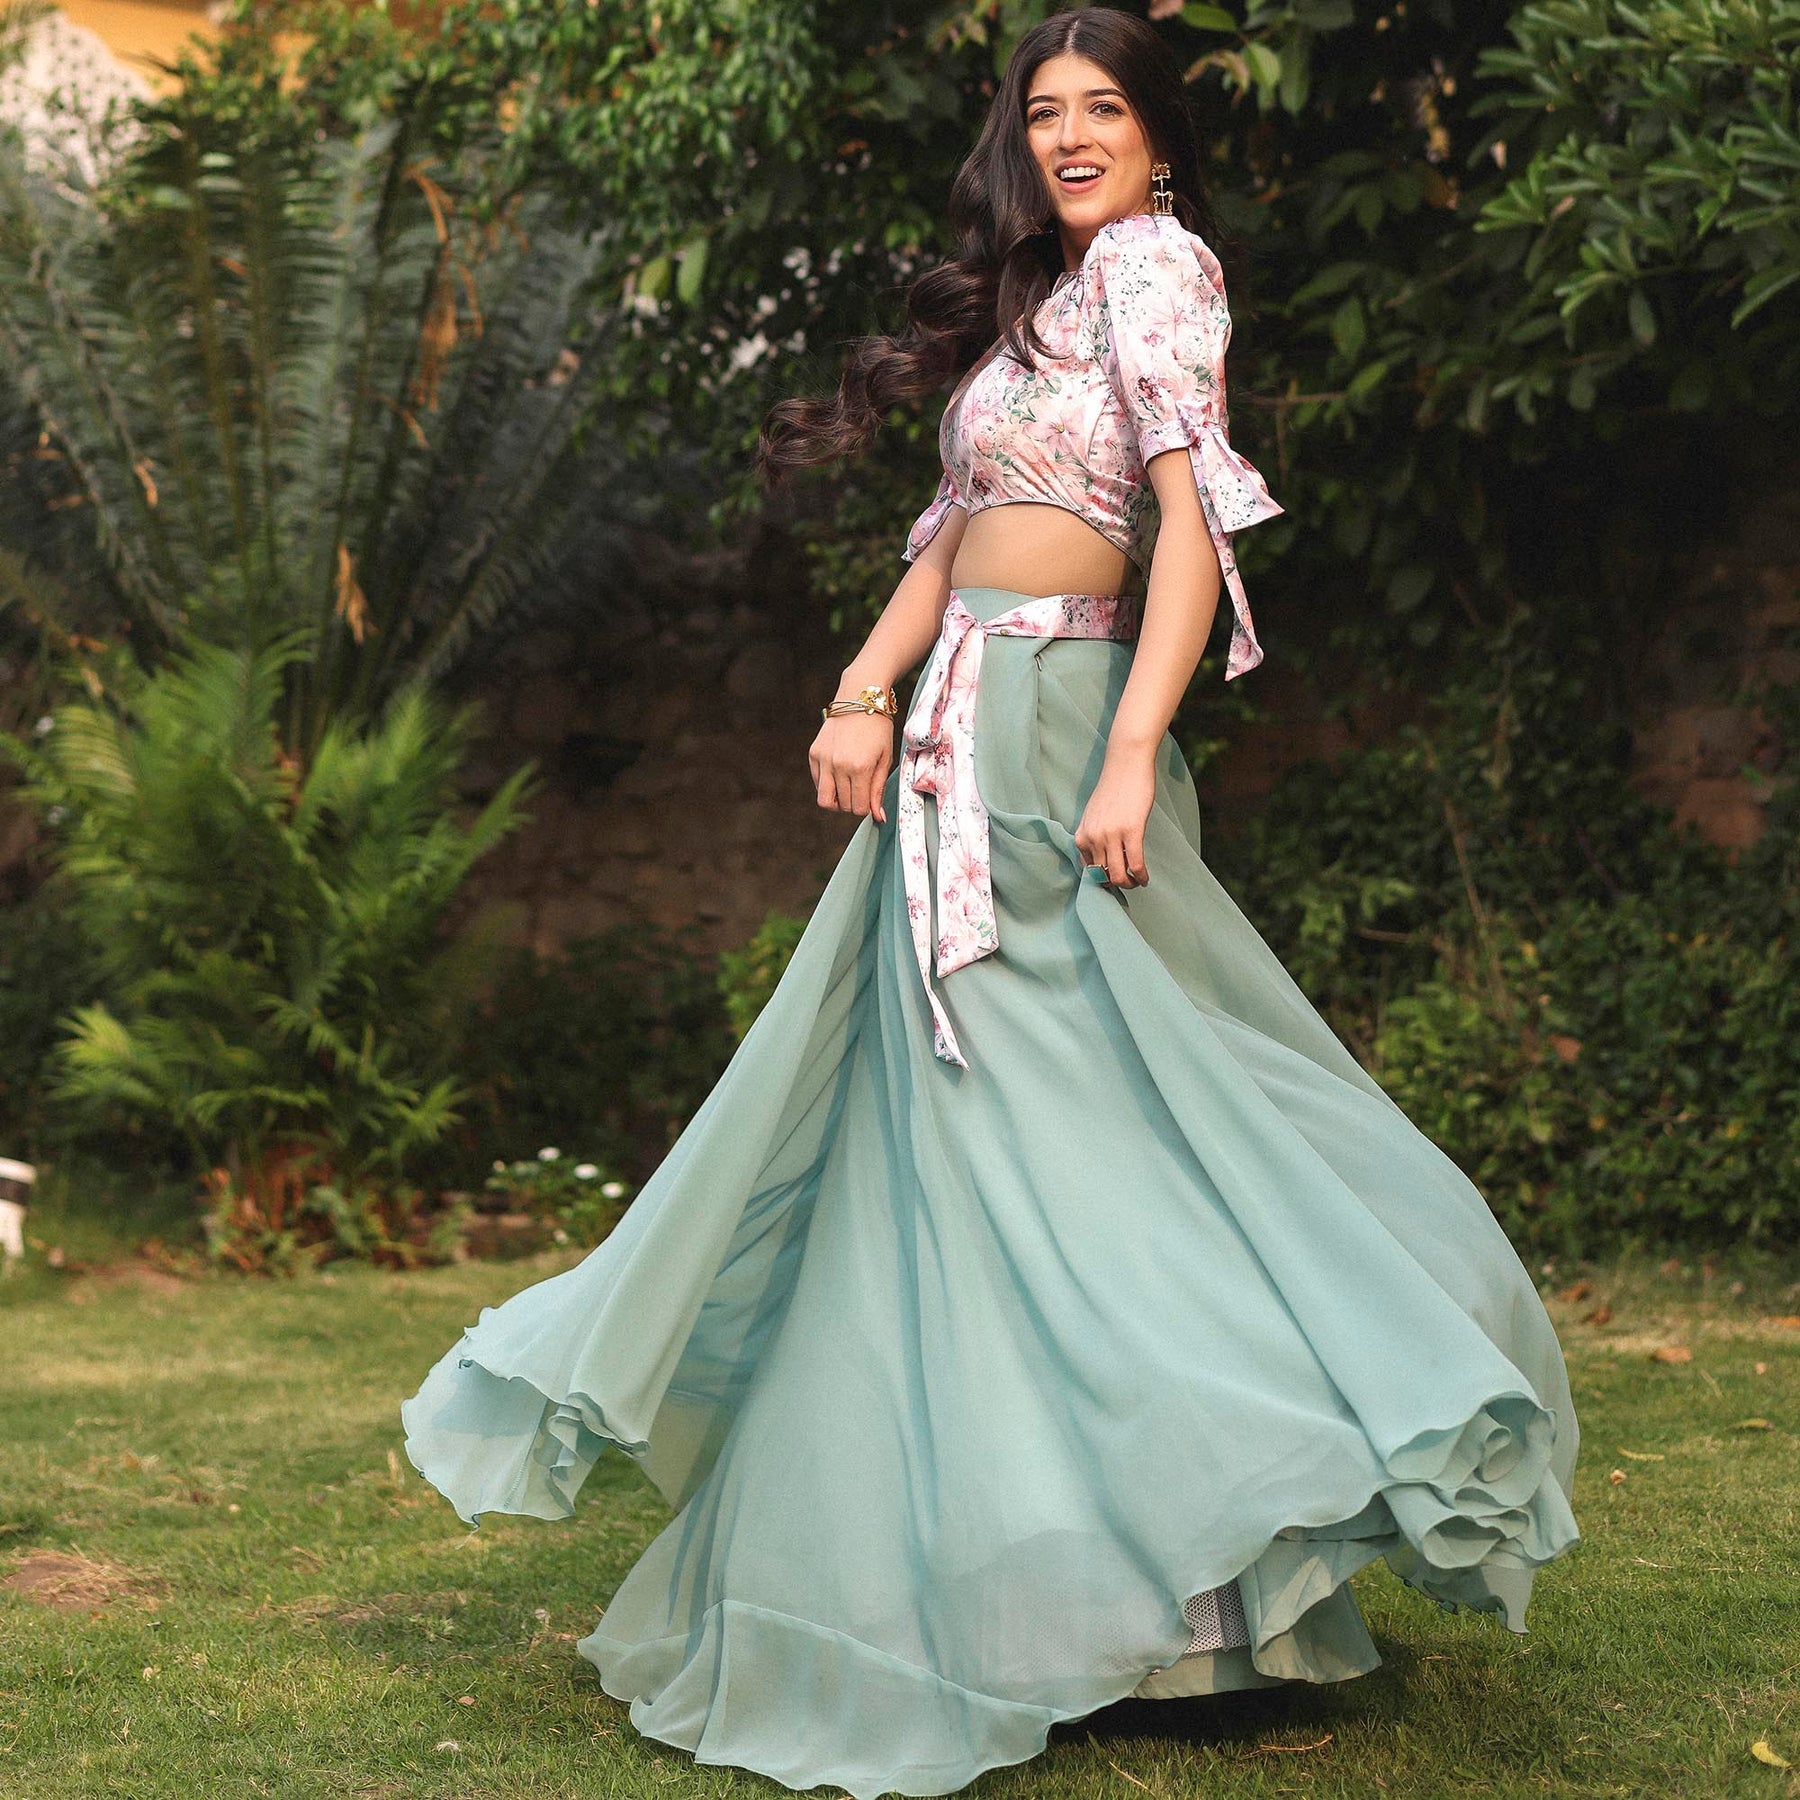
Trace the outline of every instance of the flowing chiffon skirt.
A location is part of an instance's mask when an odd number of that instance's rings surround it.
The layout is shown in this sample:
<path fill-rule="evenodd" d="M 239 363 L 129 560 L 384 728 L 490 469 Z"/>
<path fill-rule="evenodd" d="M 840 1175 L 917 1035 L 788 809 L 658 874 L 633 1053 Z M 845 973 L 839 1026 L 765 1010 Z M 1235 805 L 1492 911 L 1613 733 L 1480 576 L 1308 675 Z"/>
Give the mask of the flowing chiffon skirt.
<path fill-rule="evenodd" d="M 1051 1725 L 1120 1699 L 1359 1675 L 1379 1662 L 1346 1581 L 1377 1557 L 1426 1594 L 1522 1629 L 1535 1570 L 1578 1539 L 1569 1503 L 1578 1433 L 1560 1347 L 1531 1280 L 1474 1186 L 1408 1120 L 1330 1031 L 1202 862 L 1196 792 L 1173 738 L 1160 747 L 1144 889 L 1114 892 L 1082 869 L 1072 834 L 1098 773 L 1132 648 L 1121 641 L 989 637 L 976 698 L 975 778 L 988 810 L 1000 949 L 937 983 L 969 1067 L 940 1061 L 907 920 L 891 778 L 883 823 L 858 826 L 776 991 L 712 1093 L 611 1236 L 578 1266 L 485 1311 L 403 1408 L 412 1462 L 471 1522 L 490 1511 L 562 1517 L 605 1448 L 632 1455 L 676 1510 L 578 1648 L 645 1734 L 796 1787 L 932 1796 L 1041 1751 Z M 979 619 L 1026 598 L 1003 589 L 958 590 Z"/>

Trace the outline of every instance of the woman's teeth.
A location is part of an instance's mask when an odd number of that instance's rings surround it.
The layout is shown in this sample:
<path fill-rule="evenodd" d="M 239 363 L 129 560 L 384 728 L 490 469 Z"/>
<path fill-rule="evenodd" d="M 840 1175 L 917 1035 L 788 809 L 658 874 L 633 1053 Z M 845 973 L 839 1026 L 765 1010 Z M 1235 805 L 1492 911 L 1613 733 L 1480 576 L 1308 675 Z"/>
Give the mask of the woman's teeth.
<path fill-rule="evenodd" d="M 1096 165 L 1072 165 L 1057 172 L 1057 180 L 1066 187 L 1081 188 L 1091 184 L 1099 179 L 1101 171 Z"/>

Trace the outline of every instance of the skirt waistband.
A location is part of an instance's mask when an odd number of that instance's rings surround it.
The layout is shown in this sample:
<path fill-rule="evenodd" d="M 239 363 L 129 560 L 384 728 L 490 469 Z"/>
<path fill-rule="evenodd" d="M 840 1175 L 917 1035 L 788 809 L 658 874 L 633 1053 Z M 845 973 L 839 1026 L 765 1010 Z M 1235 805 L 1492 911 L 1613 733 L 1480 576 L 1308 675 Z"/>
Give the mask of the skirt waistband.
<path fill-rule="evenodd" d="M 1142 595 L 1096 595 L 1069 593 L 1041 596 L 997 587 L 981 586 L 953 587 L 951 593 L 977 621 L 983 623 L 1024 606 L 1040 606 L 1056 600 L 1096 602 L 1119 608 L 1134 617 L 1141 617 Z"/>

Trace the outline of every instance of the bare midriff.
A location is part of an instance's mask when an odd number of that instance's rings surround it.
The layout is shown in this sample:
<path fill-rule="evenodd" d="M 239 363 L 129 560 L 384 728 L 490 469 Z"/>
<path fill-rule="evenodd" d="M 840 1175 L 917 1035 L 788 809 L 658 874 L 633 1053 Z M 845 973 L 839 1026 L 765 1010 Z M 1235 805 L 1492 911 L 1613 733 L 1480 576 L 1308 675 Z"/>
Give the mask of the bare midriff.
<path fill-rule="evenodd" d="M 1034 596 L 1057 594 L 1112 594 L 1133 591 L 1139 586 L 1137 572 L 1129 558 L 1093 526 L 1065 508 L 1038 502 L 1011 502 L 985 507 L 970 519 L 959 544 L 951 574 L 952 587 L 994 587 Z"/>

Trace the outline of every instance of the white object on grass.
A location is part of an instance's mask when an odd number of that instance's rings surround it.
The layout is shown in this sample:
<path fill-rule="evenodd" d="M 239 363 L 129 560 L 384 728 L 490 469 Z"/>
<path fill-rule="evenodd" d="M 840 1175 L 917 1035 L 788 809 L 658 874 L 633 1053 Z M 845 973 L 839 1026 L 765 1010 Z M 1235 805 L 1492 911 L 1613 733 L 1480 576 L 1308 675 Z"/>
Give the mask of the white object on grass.
<path fill-rule="evenodd" d="M 32 1165 L 0 1157 L 0 1252 L 8 1259 L 21 1258 L 24 1253 L 23 1228 L 27 1205 L 37 1172 Z"/>

